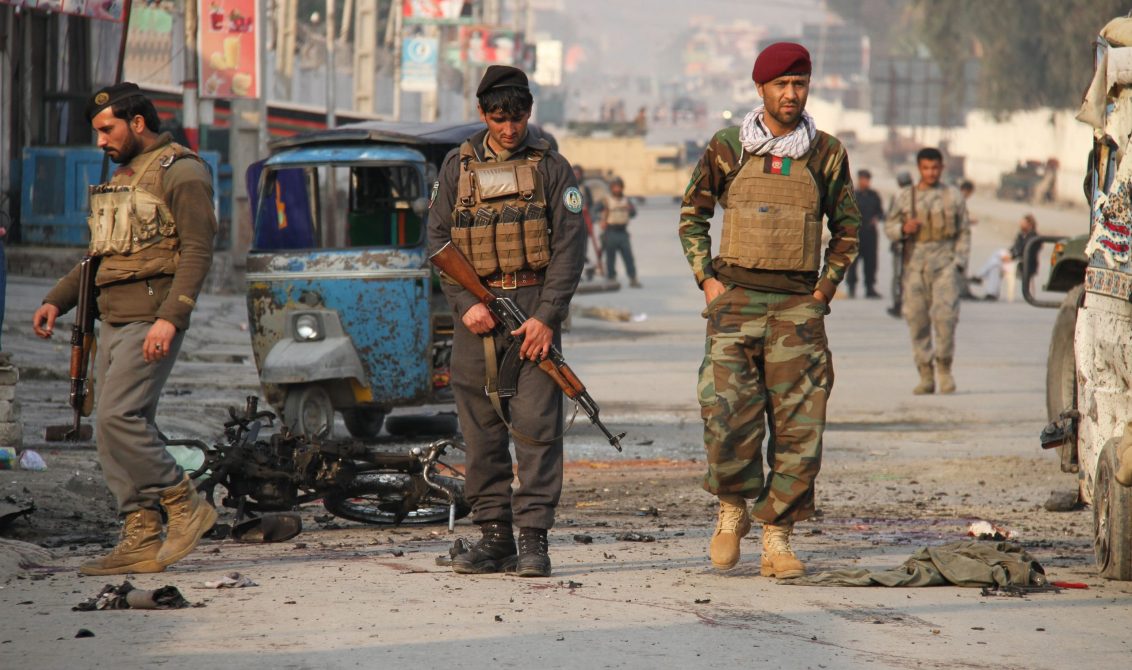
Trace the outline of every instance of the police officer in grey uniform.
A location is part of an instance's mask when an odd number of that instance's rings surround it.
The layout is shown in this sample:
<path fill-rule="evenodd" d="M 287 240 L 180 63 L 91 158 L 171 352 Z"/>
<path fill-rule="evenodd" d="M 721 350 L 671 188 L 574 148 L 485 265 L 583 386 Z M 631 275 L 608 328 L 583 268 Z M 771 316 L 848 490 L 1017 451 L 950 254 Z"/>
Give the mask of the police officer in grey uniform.
<path fill-rule="evenodd" d="M 464 252 L 490 289 L 515 301 L 531 318 L 512 334 L 523 338 L 517 394 L 500 413 L 484 391 L 490 359 L 500 360 L 508 342 L 492 335 L 494 322 L 489 310 L 459 285 L 447 280 L 441 282 L 456 319 L 451 371 L 459 419 L 467 447 L 466 494 L 483 537 L 469 550 L 453 559 L 453 570 L 464 575 L 515 570 L 520 577 L 548 576 L 551 570 L 546 533 L 553 525 L 562 485 L 562 391 L 536 364 L 560 338 L 560 329 L 580 277 L 584 258 L 583 200 L 569 162 L 527 128 L 533 103 L 525 73 L 511 66 L 489 66 L 477 90 L 480 116 L 488 126 L 447 155 L 435 186 L 428 224 L 429 250 L 434 253 L 450 241 Z M 509 436 L 514 438 L 518 470 L 516 479 L 509 450 Z M 517 547 L 512 526 L 519 527 Z"/>
<path fill-rule="evenodd" d="M 80 572 L 90 575 L 159 572 L 189 554 L 217 519 L 216 511 L 197 493 L 191 481 L 166 450 L 154 423 L 158 400 L 175 361 L 199 293 L 210 267 L 217 224 L 213 210 L 212 180 L 207 166 L 189 149 L 173 142 L 169 133 L 161 133 L 156 108 L 134 83 L 122 83 L 97 91 L 85 108 L 101 148 L 118 166 L 109 183 L 92 188 L 89 254 L 101 260 L 95 278 L 100 325 L 97 354 L 95 435 L 102 472 L 124 518 L 121 542 L 108 554 L 82 564 Z M 79 270 L 77 266 L 50 291 L 33 317 L 33 328 L 38 337 L 50 338 L 57 318 L 77 305 L 79 297 Z M 162 508 L 167 518 L 162 538 Z"/>

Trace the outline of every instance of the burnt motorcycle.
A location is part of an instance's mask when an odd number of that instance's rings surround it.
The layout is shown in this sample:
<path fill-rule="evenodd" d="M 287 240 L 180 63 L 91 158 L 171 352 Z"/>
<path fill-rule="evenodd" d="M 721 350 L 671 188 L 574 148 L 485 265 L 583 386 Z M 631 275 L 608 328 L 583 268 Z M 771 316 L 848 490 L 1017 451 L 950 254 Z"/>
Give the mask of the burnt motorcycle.
<path fill-rule="evenodd" d="M 286 426 L 261 440 L 260 431 L 275 424 L 276 414 L 258 409 L 258 397 L 249 395 L 242 410 L 230 406 L 222 441 L 211 446 L 198 439 L 166 439 L 166 444 L 199 450 L 204 456 L 200 466 L 188 472 L 198 489 L 214 506 L 218 485 L 225 491 L 220 504 L 236 510 L 237 521 L 260 513 L 286 511 L 320 499 L 329 513 L 350 520 L 377 525 L 430 524 L 448 521 L 450 531 L 456 519 L 466 516 L 471 510 L 463 495 L 464 483 L 461 473 L 441 459 L 451 450 L 464 450 L 456 439 L 438 439 L 424 447 L 414 446 L 404 453 L 391 453 L 374 445 L 351 440 L 335 440 L 291 432 Z"/>

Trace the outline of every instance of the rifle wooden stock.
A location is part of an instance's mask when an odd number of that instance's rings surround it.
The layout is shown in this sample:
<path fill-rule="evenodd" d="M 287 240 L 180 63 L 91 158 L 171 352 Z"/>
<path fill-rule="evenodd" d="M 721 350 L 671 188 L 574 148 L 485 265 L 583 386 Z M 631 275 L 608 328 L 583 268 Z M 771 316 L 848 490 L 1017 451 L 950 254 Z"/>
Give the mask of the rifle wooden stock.
<path fill-rule="evenodd" d="M 483 283 L 471 263 L 466 257 L 456 246 L 449 242 L 428 259 L 446 275 L 470 292 L 482 303 L 486 305 L 490 304 L 496 297 Z"/>

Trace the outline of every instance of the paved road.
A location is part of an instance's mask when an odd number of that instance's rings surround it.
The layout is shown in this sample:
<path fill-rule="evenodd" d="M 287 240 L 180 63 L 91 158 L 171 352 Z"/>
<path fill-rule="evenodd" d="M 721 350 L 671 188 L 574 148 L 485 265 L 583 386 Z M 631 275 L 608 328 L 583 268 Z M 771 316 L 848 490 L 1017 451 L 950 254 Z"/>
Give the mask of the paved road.
<path fill-rule="evenodd" d="M 568 493 L 551 547 L 556 569 L 553 579 L 457 578 L 433 564 L 451 538 L 423 531 L 313 528 L 303 535 L 306 547 L 211 544 L 165 574 L 137 577 L 142 588 L 176 583 L 193 600 L 207 600 L 207 608 L 164 613 L 70 613 L 69 607 L 107 580 L 81 580 L 72 572 L 80 557 L 64 553 L 44 581 L 11 581 L 0 592 L 0 667 L 153 667 L 336 668 L 357 667 L 713 667 L 758 664 L 803 668 L 1113 668 L 1126 666 L 1132 588 L 1096 579 L 1090 568 L 1089 512 L 1052 515 L 1039 508 L 1049 490 L 1073 486 L 1035 442 L 1043 423 L 1044 356 L 1054 313 L 1018 303 L 964 303 L 959 333 L 955 396 L 912 397 L 915 380 L 905 325 L 883 313 L 884 301 L 837 299 L 828 322 L 837 375 L 819 495 L 825 513 L 797 542 L 803 558 L 819 569 L 896 566 L 919 545 L 959 539 L 970 516 L 980 514 L 1011 523 L 1056 578 L 1087 582 L 1090 589 L 1021 598 L 984 598 L 976 590 L 802 588 L 757 578 L 757 541 L 744 544 L 744 563 L 726 575 L 709 569 L 704 552 L 711 525 L 711 499 L 695 486 L 695 459 L 702 458 L 694 383 L 703 348 L 702 296 L 692 282 L 675 237 L 675 206 L 659 202 L 647 204 L 632 229 L 644 289 L 578 297 L 577 304 L 620 308 L 647 315 L 641 322 L 615 323 L 576 318 L 565 351 L 614 426 L 629 431 L 625 453 L 619 457 L 583 426 L 569 440 Z M 255 391 L 240 297 L 205 296 L 160 415 L 168 432 L 208 433 L 204 412 Z M 11 279 L 4 343 L 35 378 L 20 387 L 32 444 L 44 424 L 63 419 L 65 351 L 21 334 L 46 283 Z M 1021 208 L 983 200 L 975 258 L 1006 244 Z M 250 573 L 262 586 L 244 591 L 207 592 L 191 586 L 233 569 Z M 612 539 L 619 527 L 656 533 L 656 544 L 630 544 Z M 636 500 L 664 501 L 659 519 L 635 517 Z M 1082 212 L 1055 210 L 1038 216 L 1069 226 Z M 633 466 L 654 459 L 673 464 L 672 472 Z M 592 546 L 570 542 L 575 531 L 594 534 Z M 97 638 L 72 640 L 79 626 L 96 630 Z M 628 461 L 584 466 L 583 458 Z"/>

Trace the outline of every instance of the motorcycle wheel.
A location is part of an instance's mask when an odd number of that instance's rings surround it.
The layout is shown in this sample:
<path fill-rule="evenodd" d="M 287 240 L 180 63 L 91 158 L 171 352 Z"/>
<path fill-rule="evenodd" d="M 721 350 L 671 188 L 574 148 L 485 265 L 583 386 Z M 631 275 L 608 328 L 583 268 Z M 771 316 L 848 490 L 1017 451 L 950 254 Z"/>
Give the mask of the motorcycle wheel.
<path fill-rule="evenodd" d="M 360 473 L 347 489 L 323 497 L 323 505 L 328 511 L 336 516 L 359 522 L 380 525 L 395 525 L 397 515 L 413 484 L 410 475 L 405 473 Z M 449 504 L 447 498 L 440 493 L 430 489 L 419 502 L 417 508 L 409 513 L 401 520 L 400 524 L 419 525 L 447 522 L 449 517 Z M 470 512 L 470 508 L 463 495 L 464 484 L 462 480 L 436 475 L 437 484 L 457 490 L 456 518 L 462 518 Z"/>

